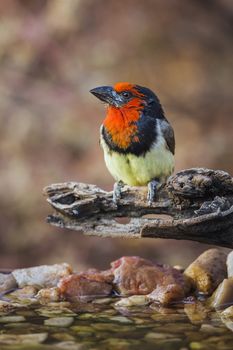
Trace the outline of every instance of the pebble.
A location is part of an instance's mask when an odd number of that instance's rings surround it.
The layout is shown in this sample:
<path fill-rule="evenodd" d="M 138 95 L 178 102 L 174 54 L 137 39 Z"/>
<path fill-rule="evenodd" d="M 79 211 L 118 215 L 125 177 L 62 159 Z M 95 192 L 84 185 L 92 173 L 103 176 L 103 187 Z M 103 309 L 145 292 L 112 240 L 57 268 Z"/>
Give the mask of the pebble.
<path fill-rule="evenodd" d="M 26 322 L 20 322 L 16 323 L 12 322 L 13 323 L 9 323 L 5 324 L 5 328 L 25 328 L 29 329 L 31 325 L 30 323 Z"/>
<path fill-rule="evenodd" d="M 5 301 L 0 300 L 0 315 L 3 314 L 5 314 L 14 308 L 12 304 L 12 303 Z"/>
<path fill-rule="evenodd" d="M 17 284 L 15 279 L 11 273 L 10 274 L 6 274 L 0 273 L 0 293 L 4 293 L 4 292 L 8 291 L 17 287 Z"/>
<path fill-rule="evenodd" d="M 61 342 L 57 344 L 56 343 L 56 348 L 64 350 L 86 350 L 88 349 L 85 344 L 78 344 L 77 342 L 73 341 L 65 341 Z M 94 350 L 94 348 L 90 348 L 92 349 Z"/>
<path fill-rule="evenodd" d="M 111 298 L 98 298 L 100 299 L 95 299 L 91 302 L 94 304 L 107 304 L 105 305 L 112 303 L 113 301 L 113 299 Z"/>
<path fill-rule="evenodd" d="M 154 340 L 169 339 L 174 338 L 174 335 L 172 334 L 166 333 L 150 332 L 146 334 L 144 338 L 147 340 Z"/>
<path fill-rule="evenodd" d="M 140 305 L 138 306 L 148 305 L 150 302 L 148 297 L 144 295 L 135 295 L 127 298 L 123 298 L 114 304 L 116 305 L 115 306 L 121 306 L 125 307 L 136 306 Z"/>
<path fill-rule="evenodd" d="M 55 318 L 50 318 L 44 321 L 44 325 L 48 326 L 63 327 L 68 327 L 74 322 L 74 318 L 72 317 L 53 317 Z"/>
<path fill-rule="evenodd" d="M 75 339 L 76 338 L 72 335 L 66 332 L 62 332 L 60 333 L 53 333 L 51 334 L 52 338 L 54 338 L 55 339 L 63 342 L 63 341 L 65 342 L 70 341 L 74 341 Z"/>
<path fill-rule="evenodd" d="M 109 320 L 118 322 L 126 324 L 131 324 L 134 322 L 128 318 L 124 316 L 112 316 L 114 317 L 109 317 Z"/>
<path fill-rule="evenodd" d="M 184 306 L 184 310 L 189 319 L 192 324 L 197 325 L 202 324 L 204 320 L 208 317 L 208 314 L 209 310 L 200 302 L 196 302 L 193 304 L 185 304 Z"/>
<path fill-rule="evenodd" d="M 215 327 L 213 325 L 207 324 L 202 324 L 200 330 L 202 332 L 210 334 L 223 334 L 225 332 L 225 328 Z"/>
<path fill-rule="evenodd" d="M 226 253 L 219 249 L 213 248 L 208 250 L 203 253 L 193 262 L 188 266 L 184 272 L 184 274 L 187 278 L 187 279 L 191 281 L 193 287 L 197 292 L 202 293 L 210 296 L 213 292 L 226 276 L 227 275 L 226 266 Z"/>
<path fill-rule="evenodd" d="M 60 290 L 56 287 L 52 287 L 54 288 L 44 288 L 38 291 L 36 298 L 40 300 L 40 302 L 45 303 L 47 304 L 49 301 L 54 302 L 56 302 L 60 300 Z"/>
<path fill-rule="evenodd" d="M 69 275 L 72 273 L 72 269 L 70 265 L 66 263 L 61 264 L 47 265 L 43 265 L 29 268 L 17 269 L 12 272 L 12 276 L 13 275 L 17 283 L 20 288 L 31 285 L 33 286 L 37 285 L 43 288 L 46 287 L 55 287 L 61 278 Z"/>
<path fill-rule="evenodd" d="M 18 344 L 35 344 L 42 343 L 47 339 L 48 335 L 48 333 L 36 333 L 34 334 L 0 334 L 0 344 L 7 344 L 11 345 Z"/>
<path fill-rule="evenodd" d="M 100 331 L 104 331 L 117 332 L 130 332 L 134 330 L 134 327 L 132 326 L 124 325 L 124 326 L 119 324 L 113 323 L 94 323 L 90 325 L 92 326 L 94 330 Z"/>
<path fill-rule="evenodd" d="M 6 296 L 15 299 L 19 299 L 20 302 L 22 299 L 33 298 L 37 294 L 38 290 L 39 289 L 34 286 L 28 286 L 21 288 L 17 289 L 11 293 Z"/>
<path fill-rule="evenodd" d="M 26 321 L 25 317 L 23 316 L 4 316 L 0 317 L 0 323 L 11 323 L 22 322 Z"/>
<path fill-rule="evenodd" d="M 217 288 L 209 299 L 209 305 L 212 307 L 217 309 L 222 308 L 227 305 L 229 305 L 233 303 L 233 277 L 228 277 L 230 278 L 225 279 L 219 284 Z"/>
<path fill-rule="evenodd" d="M 230 306 L 223 311 L 221 312 L 221 316 L 229 318 L 233 320 L 233 305 L 231 306 Z"/>
<path fill-rule="evenodd" d="M 221 320 L 224 324 L 229 330 L 233 331 L 233 306 L 231 306 L 229 307 L 220 313 Z"/>
<path fill-rule="evenodd" d="M 47 308 L 40 308 L 35 310 L 37 314 L 38 314 L 45 317 L 55 317 L 61 315 L 61 317 L 70 316 L 74 316 L 76 315 L 72 310 L 65 308 L 58 309 L 52 308 L 51 309 Z"/>
<path fill-rule="evenodd" d="M 72 331 L 80 333 L 81 332 L 86 332 L 93 333 L 94 331 L 92 327 L 84 325 L 74 325 L 76 326 L 72 326 L 71 329 Z"/>

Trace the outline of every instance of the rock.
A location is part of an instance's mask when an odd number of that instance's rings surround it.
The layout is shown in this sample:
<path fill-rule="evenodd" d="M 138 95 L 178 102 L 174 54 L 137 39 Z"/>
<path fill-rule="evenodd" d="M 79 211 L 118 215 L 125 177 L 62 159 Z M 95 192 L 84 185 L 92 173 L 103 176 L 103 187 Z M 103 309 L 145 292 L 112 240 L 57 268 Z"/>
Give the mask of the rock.
<path fill-rule="evenodd" d="M 61 342 L 66 341 L 64 342 L 71 341 L 75 341 L 75 337 L 67 332 L 62 332 L 60 333 L 54 333 L 50 334 L 51 337 L 55 339 L 60 341 Z"/>
<path fill-rule="evenodd" d="M 60 300 L 60 289 L 58 287 L 54 287 L 52 288 L 46 288 L 39 290 L 39 291 L 36 296 L 37 300 L 38 298 L 41 303 L 55 302 Z"/>
<path fill-rule="evenodd" d="M 76 326 L 72 326 L 71 329 L 73 331 L 78 333 L 82 332 L 81 333 L 85 332 L 90 333 L 94 333 L 94 331 L 92 327 L 85 325 L 74 325 Z"/>
<path fill-rule="evenodd" d="M 1 294 L 16 288 L 17 286 L 16 280 L 12 274 L 13 273 L 7 274 L 0 273 L 0 294 Z"/>
<path fill-rule="evenodd" d="M 193 287 L 197 292 L 209 295 L 211 294 L 227 275 L 226 264 L 226 253 L 218 249 L 209 249 L 200 255 L 192 264 L 188 266 L 184 273 L 186 277 L 190 280 Z"/>
<path fill-rule="evenodd" d="M 81 299 L 85 300 L 89 300 L 94 299 L 97 297 L 104 297 L 110 295 L 112 291 L 112 284 L 111 286 L 112 277 L 111 273 L 107 272 L 101 272 L 94 270 L 90 270 L 86 273 L 74 274 L 64 278 L 60 281 L 58 286 L 60 290 L 61 295 L 65 298 L 69 300 Z"/>
<path fill-rule="evenodd" d="M 228 277 L 233 277 L 233 251 L 232 251 L 228 254 L 227 259 L 227 271 Z"/>
<path fill-rule="evenodd" d="M 134 295 L 127 298 L 123 298 L 119 300 L 119 301 L 115 303 L 115 306 L 120 307 L 126 307 L 137 306 L 141 306 L 148 305 L 150 301 L 148 297 L 149 296 L 143 295 Z"/>
<path fill-rule="evenodd" d="M 233 322 L 233 305 L 227 308 L 223 311 L 221 312 L 221 316 L 225 317 L 232 320 Z"/>
<path fill-rule="evenodd" d="M 19 329 L 26 328 L 26 329 L 30 329 L 31 325 L 30 323 L 26 322 L 20 322 L 16 323 L 18 322 L 15 323 L 11 322 L 13 323 L 8 323 L 4 325 L 4 328 L 13 329 L 11 328 L 17 329 L 15 328 Z"/>
<path fill-rule="evenodd" d="M 179 273 L 177 270 L 177 275 L 172 272 L 173 273 L 169 272 L 168 273 L 162 281 L 161 284 L 158 284 L 154 291 L 148 295 L 148 298 L 152 301 L 158 301 L 160 304 L 165 305 L 169 304 L 176 301 L 181 301 L 184 299 L 186 292 L 185 281 L 178 274 Z"/>
<path fill-rule="evenodd" d="M 8 312 L 14 308 L 12 304 L 12 303 L 6 301 L 0 300 L 0 315 L 3 314 L 7 313 Z"/>
<path fill-rule="evenodd" d="M 231 277 L 227 279 L 224 279 L 220 285 L 218 287 L 210 298 L 208 302 L 208 303 L 211 307 L 218 308 L 223 308 L 225 305 L 225 307 L 230 304 L 233 304 L 233 277 Z"/>
<path fill-rule="evenodd" d="M 115 261 L 111 264 L 114 277 L 113 283 L 117 292 L 122 296 L 139 295 L 143 295 L 151 293 L 149 299 L 158 301 L 162 303 L 168 303 L 171 301 L 183 298 L 188 288 L 182 274 L 177 270 L 171 267 L 154 263 L 139 257 L 134 256 L 132 257 L 123 257 Z"/>
<path fill-rule="evenodd" d="M 53 317 L 55 318 L 50 318 L 44 321 L 44 325 L 48 326 L 61 327 L 68 327 L 74 322 L 74 318 L 72 317 Z"/>
<path fill-rule="evenodd" d="M 233 306 L 231 306 L 229 307 L 222 312 L 221 311 L 220 318 L 221 316 L 221 320 L 225 325 L 226 327 L 232 331 L 233 331 Z"/>
<path fill-rule="evenodd" d="M 102 322 L 92 323 L 91 325 L 93 329 L 93 332 L 98 331 L 105 331 L 113 333 L 133 332 L 135 329 L 133 325 L 132 324 L 126 325 L 125 323 L 125 325 L 114 323 L 105 322 L 101 323 Z"/>
<path fill-rule="evenodd" d="M 207 333 L 211 335 L 214 334 L 221 334 L 225 333 L 225 328 L 216 327 L 212 325 L 208 324 L 202 324 L 200 330 L 200 332 Z"/>
<path fill-rule="evenodd" d="M 45 317 L 51 317 L 51 318 L 59 316 L 64 317 L 68 317 L 77 315 L 73 312 L 73 311 L 65 307 L 59 307 L 59 305 L 53 307 L 49 307 L 49 305 L 46 305 L 46 307 L 42 307 L 38 309 L 35 310 L 38 315 Z M 58 302 L 57 304 L 59 304 Z"/>
<path fill-rule="evenodd" d="M 4 316 L 0 317 L 0 323 L 11 323 L 22 322 L 26 321 L 25 317 L 23 316 L 19 316 L 15 315 L 17 316 Z"/>
<path fill-rule="evenodd" d="M 13 299 L 29 299 L 35 297 L 36 293 L 37 295 L 38 289 L 36 287 L 32 286 L 25 286 L 27 287 L 17 289 L 11 293 L 7 295 L 8 298 Z"/>
<path fill-rule="evenodd" d="M 106 305 L 111 304 L 113 301 L 114 300 L 110 297 L 107 298 L 95 299 L 91 302 L 94 304 L 95 304 L 102 305 L 100 304 Z"/>
<path fill-rule="evenodd" d="M 0 334 L 0 344 L 14 345 L 15 344 L 35 344 L 42 343 L 47 339 L 48 335 L 47 333 L 37 333 L 33 334 Z"/>
<path fill-rule="evenodd" d="M 206 320 L 208 316 L 208 309 L 200 302 L 194 302 L 196 303 L 185 304 L 184 306 L 184 310 L 189 319 L 192 324 L 197 325 L 202 324 L 204 320 Z"/>
<path fill-rule="evenodd" d="M 47 287 L 55 287 L 61 278 L 68 276 L 72 273 L 72 269 L 70 265 L 66 263 L 50 265 L 40 265 L 42 266 L 14 270 L 12 273 L 20 288 L 22 288 L 29 285 L 38 286 L 42 288 Z"/>
<path fill-rule="evenodd" d="M 146 340 L 156 340 L 167 339 L 174 338 L 174 334 L 166 333 L 154 332 L 150 332 L 146 334 L 145 337 Z"/>
<path fill-rule="evenodd" d="M 108 320 L 121 323 L 126 324 L 132 324 L 133 322 L 132 320 L 124 316 L 113 316 L 108 318 L 110 319 Z"/>
<path fill-rule="evenodd" d="M 69 340 L 71 341 L 66 341 L 60 342 L 57 344 L 56 345 L 56 349 L 67 350 L 86 350 L 90 348 L 85 346 L 87 345 L 83 344 L 80 343 L 79 345 L 77 342 L 73 341 Z M 92 349 L 94 350 L 94 348 Z"/>

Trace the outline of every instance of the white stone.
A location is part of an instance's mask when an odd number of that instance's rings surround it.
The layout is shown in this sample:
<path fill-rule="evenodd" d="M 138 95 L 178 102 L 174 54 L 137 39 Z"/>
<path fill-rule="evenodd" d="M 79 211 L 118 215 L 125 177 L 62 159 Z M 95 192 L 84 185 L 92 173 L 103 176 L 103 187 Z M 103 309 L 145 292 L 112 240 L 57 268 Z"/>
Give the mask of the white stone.
<path fill-rule="evenodd" d="M 8 291 L 17 287 L 16 281 L 12 274 L 6 274 L 0 273 L 0 293 L 2 293 Z"/>
<path fill-rule="evenodd" d="M 43 288 L 46 287 L 55 287 L 61 278 L 69 275 L 72 273 L 72 269 L 70 265 L 66 263 L 50 265 L 43 265 L 35 267 L 14 270 L 12 273 L 20 288 L 30 285 L 39 286 Z"/>

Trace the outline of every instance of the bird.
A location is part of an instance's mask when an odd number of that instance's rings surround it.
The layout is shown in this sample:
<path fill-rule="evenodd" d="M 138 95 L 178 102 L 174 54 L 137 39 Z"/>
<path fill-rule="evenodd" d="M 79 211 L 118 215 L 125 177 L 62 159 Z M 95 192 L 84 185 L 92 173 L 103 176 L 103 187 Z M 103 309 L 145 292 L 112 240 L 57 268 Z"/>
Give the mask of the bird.
<path fill-rule="evenodd" d="M 116 181 L 113 188 L 113 200 L 116 204 L 120 201 L 122 189 L 124 185 L 133 186 L 148 186 L 148 202 L 150 206 L 156 198 L 157 191 L 167 180 L 174 170 L 175 138 L 173 128 L 165 116 L 164 110 L 156 94 L 148 88 L 139 85 L 126 82 L 119 82 L 112 86 L 101 86 L 91 89 L 90 93 L 106 104 L 107 104 L 106 115 L 100 128 L 100 144 L 103 150 L 104 154 L 105 163 L 110 173 Z"/>

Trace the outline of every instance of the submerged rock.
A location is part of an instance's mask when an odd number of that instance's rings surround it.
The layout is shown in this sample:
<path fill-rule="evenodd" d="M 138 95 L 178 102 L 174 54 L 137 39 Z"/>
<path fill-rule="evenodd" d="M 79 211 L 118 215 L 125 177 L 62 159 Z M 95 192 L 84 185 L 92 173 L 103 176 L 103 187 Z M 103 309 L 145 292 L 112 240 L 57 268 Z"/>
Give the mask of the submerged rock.
<path fill-rule="evenodd" d="M 148 296 L 150 300 L 157 301 L 162 304 L 164 305 L 169 304 L 176 301 L 182 301 L 186 295 L 189 289 L 189 285 L 182 274 L 179 271 L 172 268 L 167 268 L 164 273 L 164 276 L 158 284 L 152 293 L 151 292 Z"/>
<path fill-rule="evenodd" d="M 230 304 L 233 304 L 233 277 L 231 277 L 227 279 L 224 279 L 220 285 L 217 288 L 209 300 L 209 305 L 212 307 L 217 308 L 221 308 Z"/>
<path fill-rule="evenodd" d="M 186 277 L 190 280 L 193 287 L 197 292 L 205 294 L 210 295 L 223 280 L 227 276 L 226 261 L 226 253 L 218 249 L 209 249 L 203 253 L 192 263 L 187 268 L 184 273 Z"/>
<path fill-rule="evenodd" d="M 148 297 L 149 296 L 143 295 L 134 295 L 127 298 L 123 298 L 116 302 L 115 305 L 117 307 L 126 307 L 137 306 L 141 306 L 148 305 L 150 301 Z"/>
<path fill-rule="evenodd" d="M 36 297 L 41 303 L 56 302 L 60 300 L 60 290 L 58 287 L 55 287 L 51 288 L 46 288 L 39 290 L 36 296 Z"/>
<path fill-rule="evenodd" d="M 149 299 L 158 301 L 163 304 L 182 299 L 185 295 L 188 289 L 186 282 L 182 274 L 177 270 L 171 267 L 154 263 L 139 257 L 122 257 L 122 258 L 112 263 L 112 269 L 114 276 L 113 284 L 118 293 L 123 296 L 140 295 L 148 294 Z"/>
<path fill-rule="evenodd" d="M 72 317 L 52 317 L 54 318 L 50 318 L 44 321 L 44 325 L 48 326 L 59 327 L 68 327 L 74 322 L 74 318 Z"/>
<path fill-rule="evenodd" d="M 4 293 L 13 289 L 17 287 L 17 284 L 15 279 L 12 273 L 8 274 L 6 274 L 0 273 L 0 294 Z"/>
<path fill-rule="evenodd" d="M 90 270 L 85 273 L 74 274 L 64 278 L 60 281 L 58 286 L 61 294 L 64 298 L 69 300 L 82 299 L 86 300 L 93 299 L 97 297 L 104 297 L 110 295 L 112 291 L 112 285 L 111 283 L 113 278 L 112 273 L 108 271 L 100 272 L 96 270 Z"/>
<path fill-rule="evenodd" d="M 18 300 L 25 299 L 29 299 L 35 297 L 35 296 L 38 291 L 38 289 L 36 287 L 32 286 L 27 286 L 23 288 L 20 288 L 16 290 L 9 294 L 7 294 L 7 297 L 11 299 L 20 299 Z"/>
<path fill-rule="evenodd" d="M 30 344 L 34 345 L 35 344 L 42 343 L 47 339 L 48 335 L 47 333 L 36 333 L 34 334 L 0 334 L 0 344 L 7 344 L 11 345 L 18 344 Z"/>
<path fill-rule="evenodd" d="M 24 322 L 26 320 L 24 316 L 13 315 L 11 316 L 4 316 L 0 317 L 0 323 L 9 323 Z"/>
<path fill-rule="evenodd" d="M 70 265 L 66 263 L 50 265 L 41 265 L 41 266 L 22 269 L 15 269 L 12 273 L 20 288 L 30 285 L 42 287 L 55 287 L 60 279 L 71 274 L 72 273 L 72 269 Z"/>
<path fill-rule="evenodd" d="M 231 319 L 233 322 L 233 305 L 227 308 L 223 311 L 221 312 L 221 316 Z"/>
<path fill-rule="evenodd" d="M 197 301 L 193 302 L 195 303 L 189 303 L 184 305 L 184 310 L 189 319 L 192 324 L 197 325 L 203 323 L 203 321 L 207 319 L 209 311 L 201 302 Z"/>

